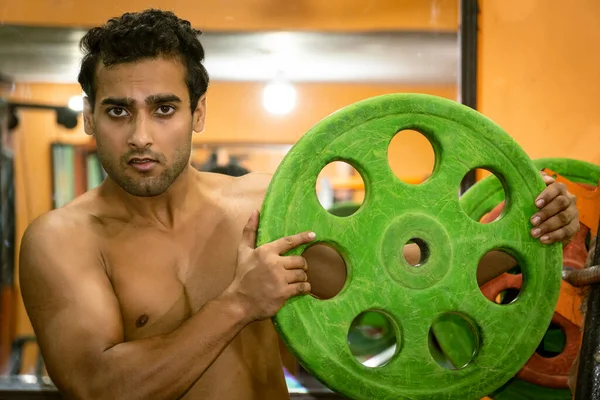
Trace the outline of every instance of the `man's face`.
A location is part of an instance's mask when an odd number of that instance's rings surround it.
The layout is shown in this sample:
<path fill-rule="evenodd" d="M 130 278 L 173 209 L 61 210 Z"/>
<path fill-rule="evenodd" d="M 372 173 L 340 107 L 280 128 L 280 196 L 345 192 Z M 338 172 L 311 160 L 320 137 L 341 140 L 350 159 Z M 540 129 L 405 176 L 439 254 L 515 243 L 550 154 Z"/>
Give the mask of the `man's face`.
<path fill-rule="evenodd" d="M 158 58 L 134 63 L 121 64 L 108 68 L 99 64 L 96 75 L 96 103 L 92 114 L 88 104 L 84 113 L 86 132 L 96 136 L 98 156 L 109 177 L 131 195 L 145 197 L 156 196 L 166 191 L 189 164 L 191 149 L 191 137 L 194 130 L 199 132 L 204 129 L 205 101 L 203 96 L 193 114 L 190 110 L 190 100 L 185 80 L 186 70 L 182 63 L 175 59 Z"/>

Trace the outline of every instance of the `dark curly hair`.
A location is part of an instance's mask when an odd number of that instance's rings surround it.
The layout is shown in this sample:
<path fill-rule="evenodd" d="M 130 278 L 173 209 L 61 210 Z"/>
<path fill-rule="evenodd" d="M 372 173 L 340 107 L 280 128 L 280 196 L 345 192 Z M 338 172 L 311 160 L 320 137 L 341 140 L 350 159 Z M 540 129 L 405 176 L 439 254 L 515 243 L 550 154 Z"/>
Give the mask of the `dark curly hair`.
<path fill-rule="evenodd" d="M 135 13 L 125 13 L 120 17 L 111 19 L 103 26 L 94 28 L 87 32 L 80 42 L 80 46 L 84 54 L 78 80 L 90 103 L 93 111 L 96 98 L 96 69 L 100 62 L 106 66 L 110 66 L 160 57 L 173 58 L 179 58 L 187 69 L 186 83 L 188 87 L 192 113 L 194 111 L 200 98 L 207 91 L 209 80 L 208 74 L 202 63 L 204 59 L 204 50 L 198 38 L 202 32 L 192 28 L 190 22 L 179 18 L 171 12 L 154 9 L 149 9 L 144 11 Z"/>

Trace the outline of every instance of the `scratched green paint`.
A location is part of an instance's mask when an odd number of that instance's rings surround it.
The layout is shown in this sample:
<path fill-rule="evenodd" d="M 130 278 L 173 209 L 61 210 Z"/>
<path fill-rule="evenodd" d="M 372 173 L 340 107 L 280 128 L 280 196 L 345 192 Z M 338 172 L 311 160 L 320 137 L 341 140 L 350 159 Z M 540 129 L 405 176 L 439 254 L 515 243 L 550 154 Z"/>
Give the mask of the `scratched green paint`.
<path fill-rule="evenodd" d="M 550 321 L 559 294 L 561 255 L 560 245 L 545 246 L 530 236 L 529 218 L 535 211 L 534 199 L 545 186 L 533 163 L 511 137 L 491 121 L 475 111 L 452 101 L 426 95 L 394 94 L 367 99 L 344 108 L 322 120 L 302 137 L 286 156 L 275 173 L 264 202 L 258 237 L 258 245 L 305 230 L 315 230 L 318 240 L 334 246 L 346 260 L 348 279 L 342 291 L 332 299 L 320 300 L 308 295 L 290 299 L 274 319 L 275 326 L 292 352 L 305 368 L 333 390 L 355 400 L 416 399 L 479 399 L 508 381 L 534 352 Z M 479 340 L 478 351 L 469 366 L 459 370 L 447 370 L 436 363 L 428 349 L 428 332 L 433 321 L 446 311 L 466 315 L 476 325 Z M 393 319 L 399 339 L 397 354 L 382 368 L 369 368 L 357 362 L 348 347 L 347 334 L 352 320 L 364 310 L 381 310 Z M 463 212 L 457 195 L 461 180 L 473 168 L 488 168 L 503 176 L 509 199 L 505 215 L 493 224 L 479 224 Z M 322 168 L 334 161 L 346 161 L 357 169 L 365 182 L 366 194 L 361 208 L 349 217 L 336 217 L 321 207 L 315 193 L 316 180 Z M 495 248 L 502 248 L 515 256 L 527 276 L 526 284 L 517 302 L 503 306 L 488 301 L 481 293 L 476 282 L 476 269 L 481 256 Z M 437 157 L 431 178 L 419 185 L 404 184 L 392 172 L 387 161 L 388 146 L 395 133 L 405 129 L 418 130 L 430 140 Z M 390 232 L 409 237 L 427 235 L 431 253 L 428 262 L 418 269 L 407 265 L 398 254 L 406 241 L 392 239 Z M 288 254 L 301 254 L 306 247 L 301 247 Z"/>

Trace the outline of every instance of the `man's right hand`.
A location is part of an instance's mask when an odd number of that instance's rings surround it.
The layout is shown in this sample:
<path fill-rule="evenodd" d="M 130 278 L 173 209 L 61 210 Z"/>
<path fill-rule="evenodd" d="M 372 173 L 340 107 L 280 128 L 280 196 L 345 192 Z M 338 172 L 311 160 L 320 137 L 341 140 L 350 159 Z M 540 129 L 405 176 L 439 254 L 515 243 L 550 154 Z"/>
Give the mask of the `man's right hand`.
<path fill-rule="evenodd" d="M 303 256 L 281 256 L 289 251 L 302 245 L 312 242 L 316 236 L 311 232 L 306 232 L 282 238 L 256 248 L 256 240 L 259 216 L 258 211 L 254 211 L 243 231 L 243 236 L 238 250 L 237 267 L 233 281 L 226 292 L 236 296 L 241 302 L 251 321 L 266 319 L 274 316 L 289 298 L 297 295 L 310 293 L 311 287 L 307 280 L 307 262 Z"/>

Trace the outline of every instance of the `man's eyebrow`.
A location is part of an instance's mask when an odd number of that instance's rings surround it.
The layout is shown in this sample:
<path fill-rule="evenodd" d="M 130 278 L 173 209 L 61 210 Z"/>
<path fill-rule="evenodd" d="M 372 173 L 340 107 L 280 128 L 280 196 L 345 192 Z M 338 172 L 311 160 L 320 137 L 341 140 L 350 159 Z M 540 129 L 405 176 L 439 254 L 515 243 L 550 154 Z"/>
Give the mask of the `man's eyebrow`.
<path fill-rule="evenodd" d="M 111 105 L 121 107 L 130 107 L 135 104 L 135 100 L 131 98 L 115 98 L 109 97 L 102 99 L 102 100 L 100 104 L 103 105 Z"/>
<path fill-rule="evenodd" d="M 159 94 L 155 95 L 149 95 L 145 100 L 146 105 L 155 105 L 165 103 L 181 103 L 182 101 L 179 97 L 173 94 Z M 121 98 L 108 97 L 103 99 L 100 104 L 103 105 L 110 105 L 120 107 L 133 107 L 136 103 L 135 99 L 125 97 Z"/>
<path fill-rule="evenodd" d="M 145 101 L 146 105 L 155 105 L 165 103 L 181 103 L 182 101 L 179 97 L 173 94 L 158 94 L 156 95 L 152 95 L 147 97 Z"/>

